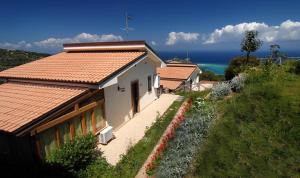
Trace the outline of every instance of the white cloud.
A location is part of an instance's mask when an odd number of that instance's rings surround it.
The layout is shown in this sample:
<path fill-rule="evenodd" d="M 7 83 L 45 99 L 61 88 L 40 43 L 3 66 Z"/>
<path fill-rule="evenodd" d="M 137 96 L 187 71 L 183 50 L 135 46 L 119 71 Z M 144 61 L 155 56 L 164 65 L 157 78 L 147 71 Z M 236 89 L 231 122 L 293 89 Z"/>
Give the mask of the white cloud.
<path fill-rule="evenodd" d="M 259 38 L 264 41 L 267 42 L 285 41 L 289 41 L 300 40 L 300 22 L 296 22 L 289 20 L 287 20 L 283 22 L 278 26 L 270 26 L 264 23 L 250 22 L 252 23 L 242 23 L 234 25 L 228 25 L 219 29 L 217 29 L 209 35 L 207 39 L 204 40 L 204 44 L 212 44 L 221 42 L 225 42 L 240 41 L 242 38 L 245 31 L 250 30 L 257 30 L 259 33 Z"/>
<path fill-rule="evenodd" d="M 4 43 L 0 43 L 0 48 L 12 50 L 18 49 L 22 49 L 24 50 L 28 49 L 32 47 L 32 44 L 30 43 L 25 42 L 27 41 L 21 41 L 17 43 L 10 43 L 6 42 Z"/>
<path fill-rule="evenodd" d="M 173 45 L 179 42 L 183 41 L 188 42 L 197 41 L 199 36 L 199 33 L 193 33 L 187 32 L 189 33 L 181 32 L 170 32 L 166 42 L 167 45 Z"/>
<path fill-rule="evenodd" d="M 27 50 L 30 48 L 46 48 L 46 49 L 50 48 L 54 49 L 58 48 L 62 48 L 63 43 L 70 43 L 89 42 L 95 42 L 114 41 L 121 41 L 124 39 L 120 36 L 119 36 L 112 34 L 101 34 L 103 35 L 85 33 L 81 33 L 71 38 L 54 38 L 52 37 L 41 41 L 37 41 L 32 43 L 28 43 L 24 41 L 21 41 L 17 43 L 7 43 L 9 42 L 0 43 L 0 48 L 8 49 L 13 50 L 18 49 Z"/>
<path fill-rule="evenodd" d="M 151 41 L 151 43 L 154 47 L 155 46 L 158 44 L 154 41 Z"/>
<path fill-rule="evenodd" d="M 39 47 L 60 47 L 65 43 L 71 43 L 88 42 L 95 42 L 114 41 L 121 41 L 124 39 L 120 36 L 117 36 L 113 34 L 101 34 L 103 35 L 85 33 L 81 33 L 71 38 L 48 38 L 48 39 L 36 42 L 34 42 L 35 45 Z"/>

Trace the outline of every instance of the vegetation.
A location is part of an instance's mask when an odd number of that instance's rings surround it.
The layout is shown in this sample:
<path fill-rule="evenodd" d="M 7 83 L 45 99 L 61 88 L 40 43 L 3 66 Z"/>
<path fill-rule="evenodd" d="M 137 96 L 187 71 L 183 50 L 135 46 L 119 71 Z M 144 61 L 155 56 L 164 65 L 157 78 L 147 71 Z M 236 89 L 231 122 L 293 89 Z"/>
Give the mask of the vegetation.
<path fill-rule="evenodd" d="M 260 62 L 256 57 L 252 56 L 250 56 L 248 60 L 244 57 L 240 56 L 233 59 L 231 61 L 229 64 L 229 65 L 225 71 L 225 76 L 226 80 L 230 80 L 235 76 L 236 76 L 240 73 L 250 68 L 258 66 L 260 63 Z"/>
<path fill-rule="evenodd" d="M 231 86 L 229 82 L 221 82 L 219 83 L 214 86 L 213 87 L 211 92 L 210 97 L 212 100 L 216 100 L 221 99 L 230 94 L 231 90 Z"/>
<path fill-rule="evenodd" d="M 284 66 L 286 66 L 286 71 L 292 73 L 296 73 L 294 74 L 300 75 L 300 60 L 294 61 L 296 60 L 290 60 L 286 61 Z"/>
<path fill-rule="evenodd" d="M 200 80 L 217 81 L 221 81 L 224 80 L 224 75 L 217 75 L 213 72 L 209 71 L 205 71 L 206 70 L 202 71 L 202 72 L 199 77 L 200 77 Z"/>
<path fill-rule="evenodd" d="M 81 136 L 77 137 L 72 141 L 65 144 L 59 149 L 54 150 L 46 159 L 46 163 L 47 162 L 51 164 L 56 164 L 60 165 L 65 168 L 70 172 L 75 174 L 77 172 L 84 169 L 92 162 L 98 159 L 103 160 L 101 156 L 102 153 L 96 149 L 97 145 L 97 138 L 92 134 L 90 133 L 85 136 Z"/>
<path fill-rule="evenodd" d="M 268 64 L 248 72 L 245 87 L 241 92 L 228 99 L 216 102 L 218 118 L 211 128 L 207 139 L 200 149 L 190 175 L 194 177 L 295 177 L 299 176 L 300 144 L 300 119 L 300 76 L 291 73 L 288 65 L 279 66 L 272 64 Z"/>
<path fill-rule="evenodd" d="M 177 111 L 181 105 L 183 101 L 175 101 L 166 112 L 163 116 L 159 117 L 155 123 L 145 132 L 145 137 L 135 145 L 129 149 L 126 155 L 123 155 L 119 163 L 115 166 L 107 166 L 105 161 L 99 160 L 95 162 L 88 166 L 86 170 L 81 172 L 78 177 L 103 177 L 107 178 L 111 177 L 116 178 L 114 177 L 130 178 L 135 176 L 146 160 L 156 144 L 175 115 Z"/>
<path fill-rule="evenodd" d="M 183 177 L 187 172 L 192 159 L 196 152 L 203 139 L 207 134 L 207 130 L 213 117 L 212 107 L 205 102 L 202 98 L 198 97 L 194 102 L 193 108 L 186 117 L 186 118 L 178 127 L 175 132 L 174 138 L 167 144 L 167 148 L 161 157 L 161 160 L 159 161 L 159 165 L 156 171 L 155 177 L 161 178 L 170 177 Z"/>
<path fill-rule="evenodd" d="M 241 44 L 241 51 L 244 52 L 245 50 L 246 54 L 246 63 L 247 65 L 250 55 L 251 52 L 254 52 L 260 48 L 262 44 L 262 42 L 259 38 L 258 40 L 258 32 L 253 30 L 251 31 L 247 31 L 245 32 L 245 36 L 242 41 Z"/>
<path fill-rule="evenodd" d="M 247 74 L 239 74 L 239 75 L 234 77 L 230 82 L 231 87 L 232 91 L 237 92 L 239 92 L 244 88 L 246 77 L 245 75 Z"/>
<path fill-rule="evenodd" d="M 29 52 L 18 50 L 12 50 L 0 49 L 0 71 L 23 64 L 39 59 L 43 57 L 49 56 L 49 54 L 38 53 L 34 52 Z"/>

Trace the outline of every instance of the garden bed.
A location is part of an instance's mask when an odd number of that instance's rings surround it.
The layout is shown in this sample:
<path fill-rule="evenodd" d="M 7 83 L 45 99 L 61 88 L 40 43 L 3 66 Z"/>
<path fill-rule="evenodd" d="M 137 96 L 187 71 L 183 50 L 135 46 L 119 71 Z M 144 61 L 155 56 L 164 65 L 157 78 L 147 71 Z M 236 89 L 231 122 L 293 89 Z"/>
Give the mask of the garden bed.
<path fill-rule="evenodd" d="M 187 107 L 183 109 L 185 111 L 190 110 L 186 113 L 184 112 L 175 117 L 173 124 L 170 124 L 169 128 L 164 135 L 161 140 L 153 154 L 150 161 L 147 165 L 147 173 L 150 175 L 154 175 L 154 177 L 182 177 L 185 175 L 193 156 L 206 133 L 208 127 L 213 117 L 212 112 L 213 114 L 212 107 L 203 100 L 200 96 L 204 96 L 207 92 L 200 93 L 198 92 L 189 94 L 189 97 L 193 98 L 193 105 L 191 109 Z"/>

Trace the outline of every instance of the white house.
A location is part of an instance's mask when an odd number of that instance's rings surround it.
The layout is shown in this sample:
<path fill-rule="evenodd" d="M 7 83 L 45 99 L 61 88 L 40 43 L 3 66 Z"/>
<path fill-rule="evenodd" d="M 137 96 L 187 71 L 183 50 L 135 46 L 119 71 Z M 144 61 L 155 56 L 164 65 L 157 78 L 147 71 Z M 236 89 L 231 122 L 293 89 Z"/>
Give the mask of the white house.
<path fill-rule="evenodd" d="M 135 113 L 140 112 L 158 97 L 157 89 L 160 85 L 155 69 L 166 65 L 144 41 L 124 41 L 122 42 L 107 42 L 85 43 L 64 44 L 64 52 L 0 72 L 0 78 L 6 83 L 0 84 L 0 138 L 5 140 L 5 145 L 1 145 L 0 152 L 8 159 L 34 160 L 42 158 L 52 150 L 71 140 L 76 136 L 91 132 L 96 135 L 104 129 L 111 126 L 116 129 L 133 117 Z"/>

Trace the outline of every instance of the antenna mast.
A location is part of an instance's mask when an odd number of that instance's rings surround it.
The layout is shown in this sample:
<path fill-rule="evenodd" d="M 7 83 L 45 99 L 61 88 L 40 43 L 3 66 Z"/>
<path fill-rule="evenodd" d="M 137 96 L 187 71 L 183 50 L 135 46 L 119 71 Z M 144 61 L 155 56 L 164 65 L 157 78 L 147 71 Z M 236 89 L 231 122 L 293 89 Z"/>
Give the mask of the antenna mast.
<path fill-rule="evenodd" d="M 129 21 L 132 20 L 132 17 L 127 14 L 127 12 L 125 12 L 125 28 L 120 28 L 125 31 L 126 35 L 130 34 L 129 33 L 129 31 L 133 30 L 133 28 L 129 27 Z"/>

